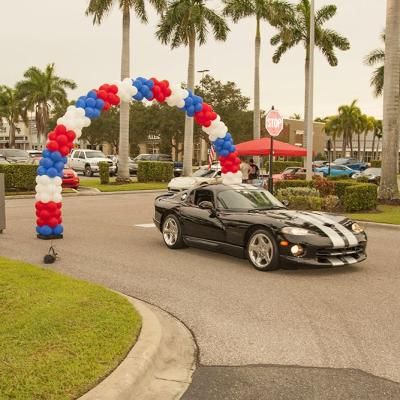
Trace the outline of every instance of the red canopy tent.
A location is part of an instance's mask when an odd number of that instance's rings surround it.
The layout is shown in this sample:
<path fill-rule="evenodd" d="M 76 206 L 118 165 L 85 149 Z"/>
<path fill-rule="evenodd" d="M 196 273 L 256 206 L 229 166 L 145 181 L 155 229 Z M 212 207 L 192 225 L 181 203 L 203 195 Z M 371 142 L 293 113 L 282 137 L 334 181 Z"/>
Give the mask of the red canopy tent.
<path fill-rule="evenodd" d="M 236 147 L 239 156 L 251 155 L 255 156 L 270 155 L 270 139 L 268 136 L 263 138 L 254 140 L 241 143 L 236 145 Z M 280 141 L 274 139 L 273 144 L 273 156 L 307 156 L 307 150 L 301 147 L 296 146 Z"/>

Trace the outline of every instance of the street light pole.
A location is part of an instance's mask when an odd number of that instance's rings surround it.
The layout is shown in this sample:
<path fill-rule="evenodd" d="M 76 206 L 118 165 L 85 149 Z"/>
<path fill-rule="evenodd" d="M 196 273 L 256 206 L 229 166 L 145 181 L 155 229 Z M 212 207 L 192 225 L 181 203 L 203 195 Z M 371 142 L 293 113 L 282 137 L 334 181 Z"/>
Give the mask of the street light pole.
<path fill-rule="evenodd" d="M 311 0 L 310 7 L 310 32 L 309 55 L 309 75 L 308 100 L 307 115 L 305 116 L 306 120 L 306 124 L 305 131 L 307 143 L 306 172 L 306 179 L 311 181 L 312 177 L 312 168 L 313 146 L 313 106 L 314 76 L 314 53 L 315 35 L 314 0 Z"/>

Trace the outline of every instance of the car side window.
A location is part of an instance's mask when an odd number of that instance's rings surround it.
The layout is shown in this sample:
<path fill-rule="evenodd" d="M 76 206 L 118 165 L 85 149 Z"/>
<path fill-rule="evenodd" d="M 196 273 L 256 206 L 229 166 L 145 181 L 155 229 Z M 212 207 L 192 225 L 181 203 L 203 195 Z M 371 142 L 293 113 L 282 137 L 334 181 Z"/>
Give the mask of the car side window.
<path fill-rule="evenodd" d="M 201 202 L 206 201 L 208 201 L 214 204 L 214 199 L 213 192 L 209 190 L 201 189 L 199 189 L 195 191 L 194 202 L 197 207 Z"/>
<path fill-rule="evenodd" d="M 80 160 L 81 159 L 85 159 L 85 152 L 83 152 L 81 151 L 79 155 Z"/>

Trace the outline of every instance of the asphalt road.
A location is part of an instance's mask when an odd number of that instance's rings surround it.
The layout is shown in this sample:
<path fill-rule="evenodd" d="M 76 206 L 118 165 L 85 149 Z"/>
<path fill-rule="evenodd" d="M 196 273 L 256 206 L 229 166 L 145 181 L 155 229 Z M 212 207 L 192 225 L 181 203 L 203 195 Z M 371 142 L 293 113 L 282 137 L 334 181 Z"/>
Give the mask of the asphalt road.
<path fill-rule="evenodd" d="M 64 204 L 65 240 L 54 242 L 61 258 L 51 268 L 73 276 L 96 282 L 157 305 L 178 317 L 192 330 L 199 346 L 199 367 L 195 374 L 193 384 L 184 399 L 219 399 L 400 399 L 400 230 L 385 228 L 369 228 L 369 259 L 358 266 L 314 270 L 302 268 L 265 273 L 254 270 L 247 261 L 196 249 L 170 250 L 166 248 L 158 231 L 154 228 L 135 226 L 152 222 L 154 194 L 139 194 L 66 198 Z M 8 200 L 6 204 L 8 227 L 0 238 L 0 255 L 22 259 L 39 264 L 51 243 L 34 238 L 34 200 Z"/>

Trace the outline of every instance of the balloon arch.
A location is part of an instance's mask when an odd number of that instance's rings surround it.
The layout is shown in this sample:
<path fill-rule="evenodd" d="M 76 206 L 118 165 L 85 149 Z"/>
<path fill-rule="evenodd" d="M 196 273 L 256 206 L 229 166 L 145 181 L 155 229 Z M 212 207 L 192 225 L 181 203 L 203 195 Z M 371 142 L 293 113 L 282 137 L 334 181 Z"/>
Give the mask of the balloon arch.
<path fill-rule="evenodd" d="M 147 79 L 140 77 L 134 80 L 127 78 L 114 84 L 104 84 L 97 90 L 90 90 L 86 96 L 80 96 L 75 105 L 69 106 L 64 116 L 58 119 L 56 128 L 48 134 L 48 139 L 37 173 L 36 184 L 36 208 L 37 224 L 36 231 L 40 239 L 62 238 L 63 230 L 61 213 L 62 203 L 62 181 L 64 166 L 67 162 L 67 156 L 74 146 L 74 141 L 80 137 L 82 129 L 89 126 L 92 119 L 98 118 L 102 111 L 106 111 L 113 106 L 118 106 L 120 102 L 141 101 L 145 99 L 149 101 L 155 100 L 161 103 L 165 102 L 170 106 L 176 106 L 186 113 L 188 117 L 193 117 L 196 122 L 209 137 L 215 148 L 221 164 L 223 183 L 228 184 L 241 183 L 240 161 L 230 133 L 218 114 L 214 112 L 212 106 L 204 102 L 201 97 L 195 95 L 189 90 L 183 89 L 179 86 L 170 87 L 169 82 L 165 80 L 159 82 L 156 78 Z"/>

